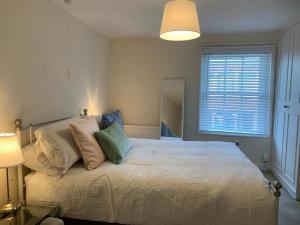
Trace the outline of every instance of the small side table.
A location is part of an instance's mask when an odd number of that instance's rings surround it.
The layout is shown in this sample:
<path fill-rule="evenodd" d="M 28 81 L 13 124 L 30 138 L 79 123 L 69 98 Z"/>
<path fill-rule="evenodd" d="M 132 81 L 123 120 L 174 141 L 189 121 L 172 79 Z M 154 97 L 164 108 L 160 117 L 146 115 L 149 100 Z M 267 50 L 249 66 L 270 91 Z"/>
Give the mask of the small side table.
<path fill-rule="evenodd" d="M 22 203 L 20 208 L 16 211 L 11 213 L 5 214 L 1 214 L 0 212 L 0 225 L 39 225 L 45 218 L 50 217 L 54 217 L 58 218 L 60 215 L 60 208 L 58 204 L 57 203 L 43 202 L 29 202 L 27 203 Z"/>

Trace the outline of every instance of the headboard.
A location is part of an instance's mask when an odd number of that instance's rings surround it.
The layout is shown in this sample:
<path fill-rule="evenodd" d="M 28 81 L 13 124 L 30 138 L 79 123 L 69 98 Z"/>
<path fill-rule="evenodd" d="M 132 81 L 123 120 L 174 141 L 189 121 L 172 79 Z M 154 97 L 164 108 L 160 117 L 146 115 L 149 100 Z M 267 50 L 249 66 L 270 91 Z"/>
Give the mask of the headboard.
<path fill-rule="evenodd" d="M 47 125 L 61 121 L 68 119 L 73 117 L 64 117 L 66 118 L 57 119 L 40 123 L 34 124 L 29 123 L 29 125 L 24 125 L 22 119 L 16 119 L 15 121 L 16 129 L 16 133 L 18 137 L 20 144 L 22 148 L 25 146 L 34 142 L 36 138 L 34 136 L 34 131 L 39 128 Z M 26 175 L 30 172 L 30 169 L 22 165 L 19 165 L 18 168 L 18 179 L 17 177 L 18 183 L 18 195 L 19 201 L 24 201 L 25 199 L 25 184 L 24 179 Z M 84 109 L 82 115 L 80 112 L 80 116 L 84 116 L 82 117 L 88 116 L 88 110 Z"/>

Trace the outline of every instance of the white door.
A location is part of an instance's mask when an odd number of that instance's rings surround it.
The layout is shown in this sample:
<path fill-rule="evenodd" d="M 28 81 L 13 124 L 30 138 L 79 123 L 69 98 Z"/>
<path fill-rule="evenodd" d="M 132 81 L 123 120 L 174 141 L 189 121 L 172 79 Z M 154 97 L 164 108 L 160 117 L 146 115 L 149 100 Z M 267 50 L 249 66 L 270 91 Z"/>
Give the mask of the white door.
<path fill-rule="evenodd" d="M 290 33 L 286 33 L 281 37 L 279 49 L 279 75 L 277 83 L 277 98 L 275 112 L 275 123 L 273 136 L 274 136 L 273 142 L 272 163 L 276 170 L 281 171 L 284 163 L 283 158 L 285 147 L 284 145 L 285 141 L 286 119 L 286 108 L 284 108 L 287 98 L 288 77 L 289 69 L 290 35 Z"/>
<path fill-rule="evenodd" d="M 293 186 L 296 190 L 297 184 L 298 171 L 299 165 L 299 149 L 300 141 L 299 137 L 300 129 L 300 25 L 291 31 L 291 42 L 292 50 L 290 53 L 290 69 L 288 82 L 286 108 L 286 139 L 286 147 L 284 161 L 285 166 L 283 171 L 285 176 L 292 187 Z"/>

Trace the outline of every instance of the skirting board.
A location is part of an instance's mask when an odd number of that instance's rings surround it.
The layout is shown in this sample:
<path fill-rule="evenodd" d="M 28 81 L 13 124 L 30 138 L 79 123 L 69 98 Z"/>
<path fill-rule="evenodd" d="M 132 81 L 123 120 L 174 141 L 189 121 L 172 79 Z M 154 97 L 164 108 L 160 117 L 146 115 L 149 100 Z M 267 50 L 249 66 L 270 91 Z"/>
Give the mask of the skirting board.
<path fill-rule="evenodd" d="M 160 135 L 159 134 L 159 126 L 150 126 L 132 125 L 124 125 L 124 130 L 126 134 L 128 137 L 137 138 L 155 139 L 158 139 Z"/>

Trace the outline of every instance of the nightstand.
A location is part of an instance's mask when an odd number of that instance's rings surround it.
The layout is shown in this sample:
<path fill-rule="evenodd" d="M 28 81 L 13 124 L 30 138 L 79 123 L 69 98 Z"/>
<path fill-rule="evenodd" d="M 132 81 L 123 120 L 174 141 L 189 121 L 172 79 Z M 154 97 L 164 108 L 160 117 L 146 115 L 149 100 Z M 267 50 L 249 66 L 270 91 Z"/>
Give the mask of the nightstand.
<path fill-rule="evenodd" d="M 6 214 L 1 214 L 0 212 L 0 225 L 39 225 L 45 218 L 50 217 L 59 217 L 60 215 L 60 209 L 59 205 L 55 203 L 43 202 L 31 202 L 29 203 L 25 203 L 21 204 L 21 207 L 15 212 L 10 213 Z"/>

